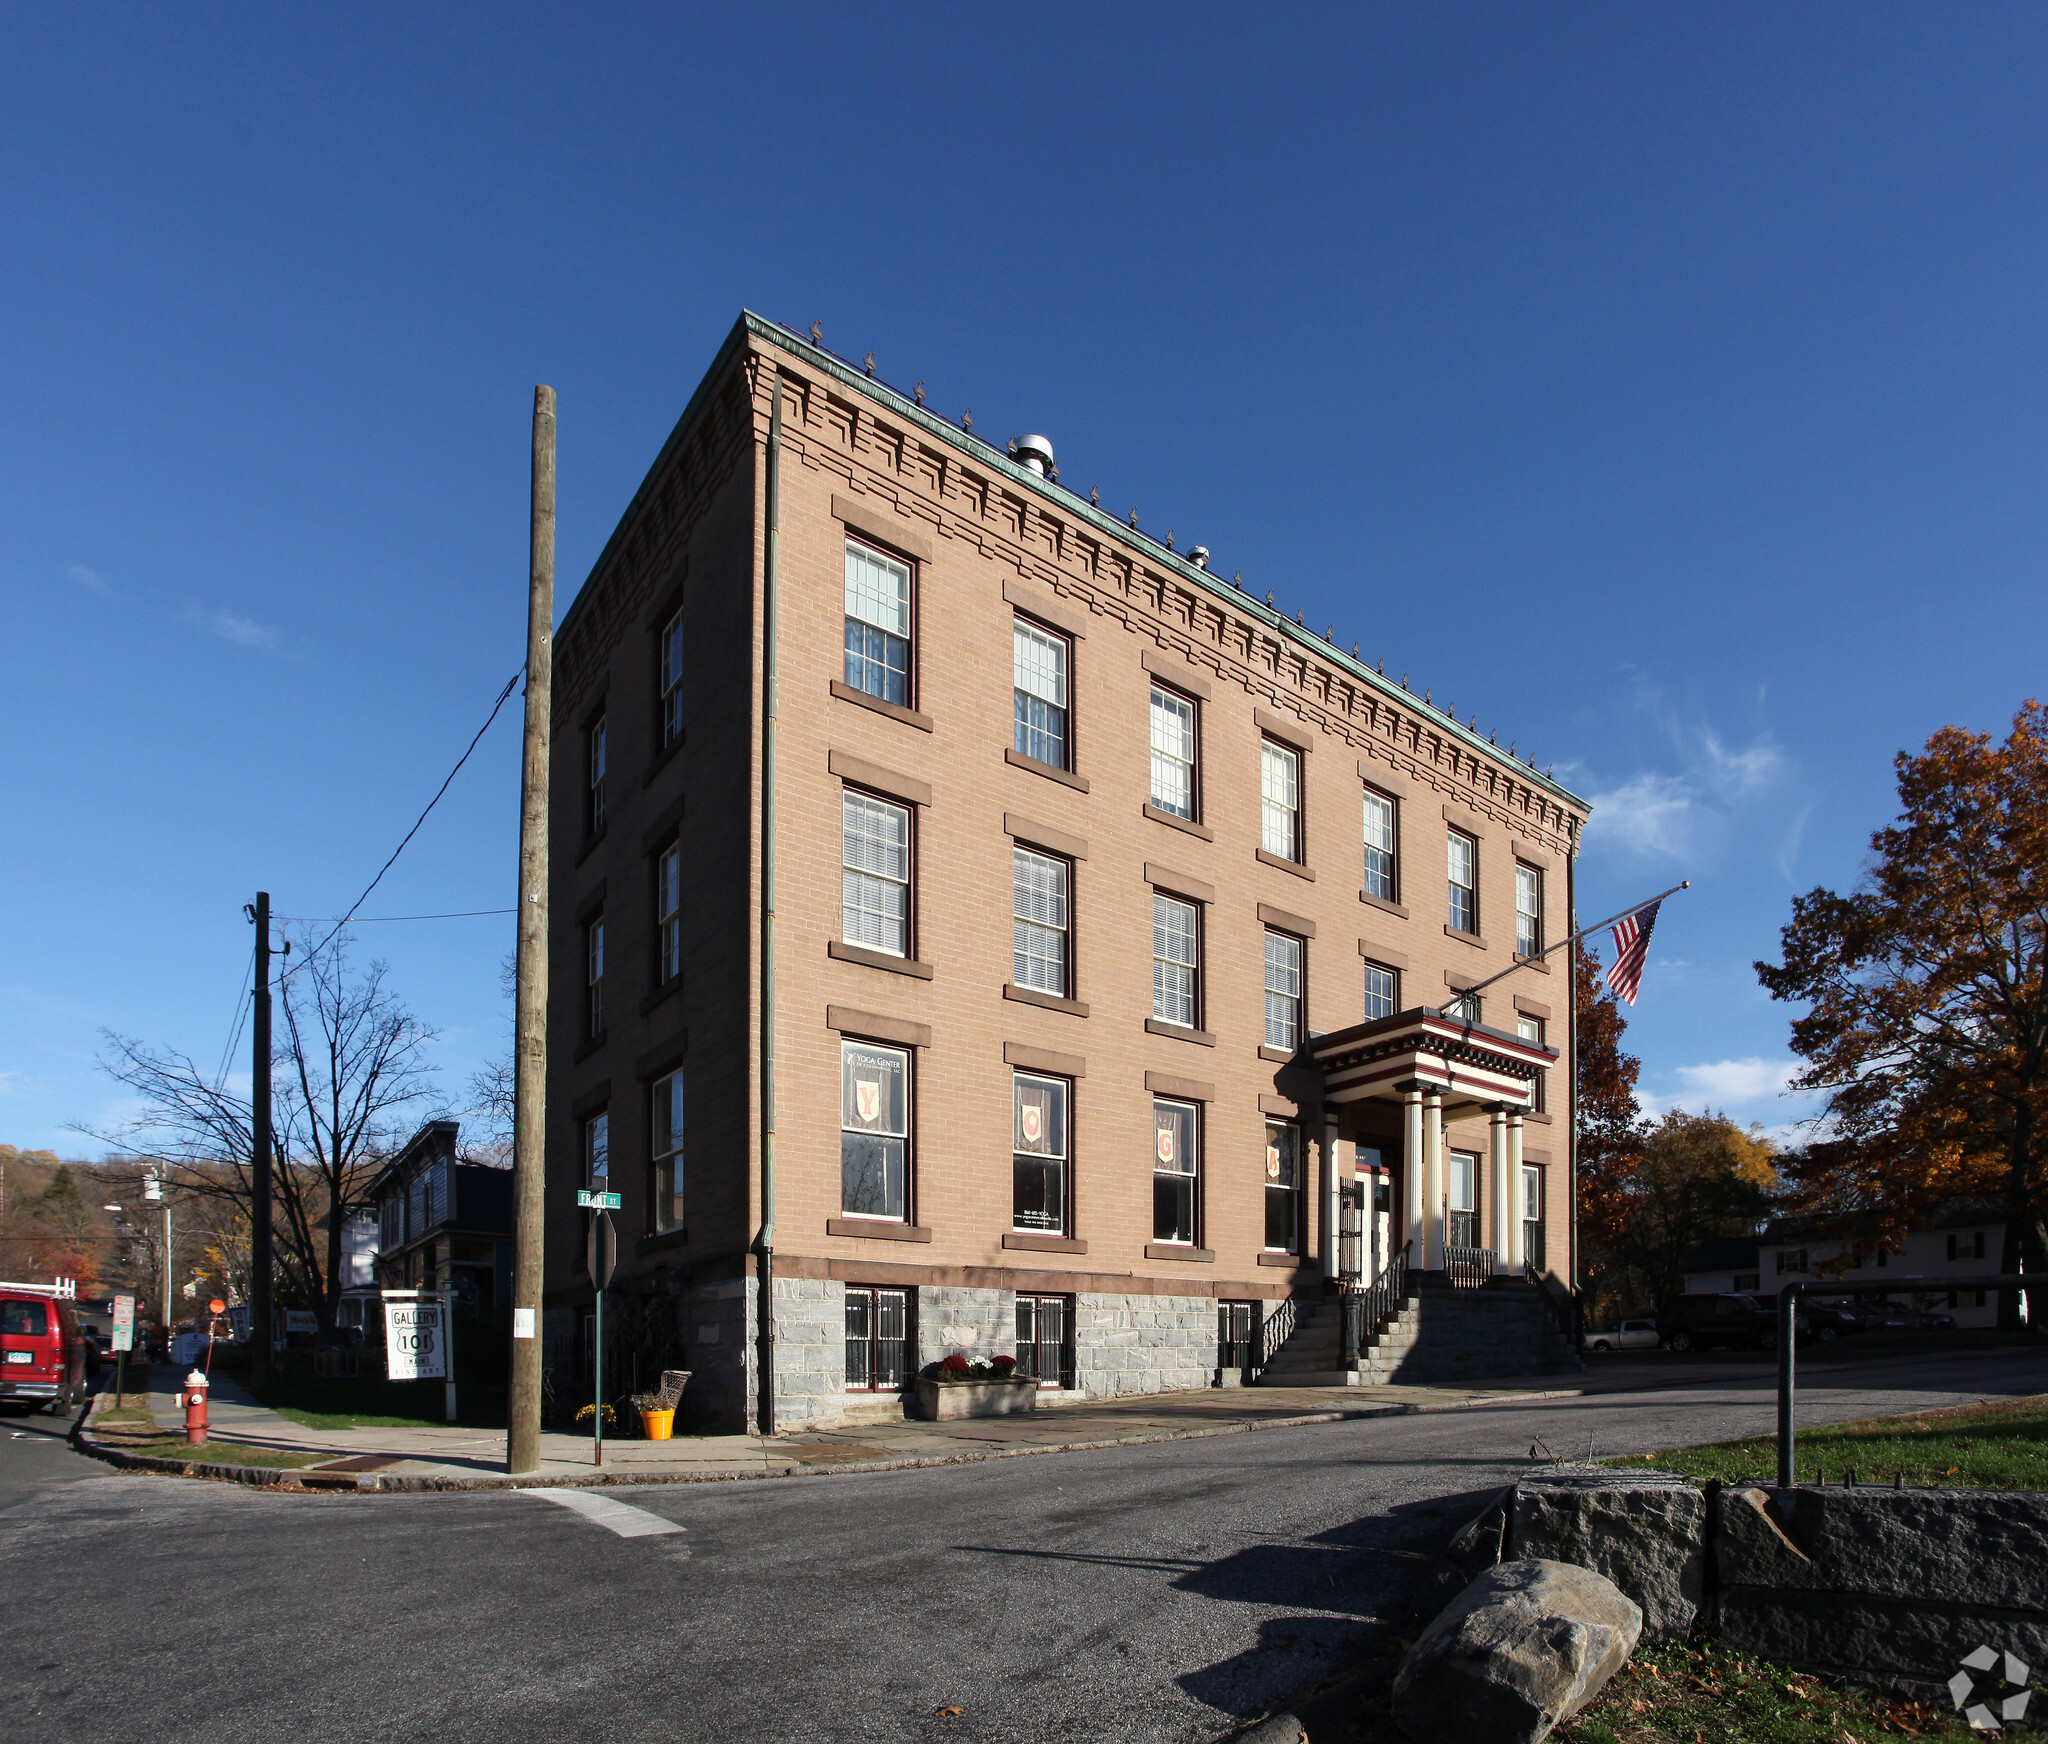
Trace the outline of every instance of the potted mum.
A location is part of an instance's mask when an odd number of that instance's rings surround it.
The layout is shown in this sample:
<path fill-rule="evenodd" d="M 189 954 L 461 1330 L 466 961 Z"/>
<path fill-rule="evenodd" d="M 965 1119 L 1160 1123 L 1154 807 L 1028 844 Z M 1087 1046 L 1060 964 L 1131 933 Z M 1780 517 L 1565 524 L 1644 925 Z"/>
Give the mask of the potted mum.
<path fill-rule="evenodd" d="M 1034 1377 L 1018 1374 L 1015 1358 L 1001 1355 L 985 1362 L 976 1362 L 957 1352 L 928 1367 L 918 1376 L 917 1389 L 921 1416 L 930 1421 L 1006 1415 L 1035 1410 L 1038 1387 Z"/>

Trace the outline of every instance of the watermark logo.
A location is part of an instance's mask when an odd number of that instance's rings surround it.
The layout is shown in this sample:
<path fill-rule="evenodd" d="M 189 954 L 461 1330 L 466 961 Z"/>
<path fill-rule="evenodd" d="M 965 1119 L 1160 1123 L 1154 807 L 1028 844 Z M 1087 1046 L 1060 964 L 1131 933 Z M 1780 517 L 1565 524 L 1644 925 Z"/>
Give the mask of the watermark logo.
<path fill-rule="evenodd" d="M 1970 1726 L 1981 1731 L 2001 1731 L 2004 1723 L 2022 1721 L 2032 1693 L 2026 1688 L 2030 1667 L 2010 1652 L 2000 1653 L 1982 1644 L 1960 1662 L 1962 1667 L 1946 1685 L 1956 1708 Z M 2015 1692 L 2001 1697 L 1997 1694 L 2001 1683 Z M 2002 1659 L 2002 1677 L 1991 1675 Z M 1998 1702 L 1995 1715 L 1992 1702 Z"/>

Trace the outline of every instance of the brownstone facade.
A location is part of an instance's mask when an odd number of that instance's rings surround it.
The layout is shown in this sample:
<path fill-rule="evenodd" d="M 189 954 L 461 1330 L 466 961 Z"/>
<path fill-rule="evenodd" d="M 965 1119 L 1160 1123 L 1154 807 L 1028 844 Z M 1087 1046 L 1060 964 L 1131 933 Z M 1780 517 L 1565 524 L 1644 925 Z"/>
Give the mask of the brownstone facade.
<path fill-rule="evenodd" d="M 560 627 L 555 663 L 549 1108 L 549 1366 L 580 1371 L 590 1288 L 576 1197 L 600 1134 L 620 1232 L 618 1368 L 691 1367 L 694 1422 L 736 1429 L 771 1402 L 778 1428 L 900 1408 L 891 1382 L 953 1351 L 1035 1364 L 1052 1400 L 1235 1378 L 1234 1339 L 1277 1298 L 1326 1289 L 1326 1273 L 1386 1244 L 1337 1252 L 1328 1209 L 1374 1157 L 1399 1174 L 1406 1114 L 1398 1097 L 1328 1102 L 1312 1039 L 1358 1028 L 1391 993 L 1394 1012 L 1433 1011 L 1567 930 L 1569 870 L 1586 807 L 1542 774 L 1221 578 L 793 334 L 749 314 L 735 328 Z M 1475 1033 L 1544 1078 L 1518 1104 L 1537 1196 L 1521 1209 L 1551 1271 L 1569 1272 L 1567 981 L 1561 955 L 1487 989 Z M 764 593 L 770 463 L 777 492 L 773 1355 L 760 1340 Z M 1509 1248 L 1488 1106 L 1443 1102 L 1447 1178 L 1475 1202 L 1457 1232 Z M 1029 657 L 1064 666 L 1064 709 L 1032 739 L 1019 726 L 1019 622 Z M 1393 866 L 1361 873 L 1366 791 L 1392 806 Z M 1027 872 L 1054 921 L 1021 965 L 1014 907 Z M 1471 913 L 1445 883 L 1451 832 L 1471 859 Z M 849 643 L 849 563 L 879 603 Z M 1409 1237 L 1397 1178 L 1386 1240 Z"/>

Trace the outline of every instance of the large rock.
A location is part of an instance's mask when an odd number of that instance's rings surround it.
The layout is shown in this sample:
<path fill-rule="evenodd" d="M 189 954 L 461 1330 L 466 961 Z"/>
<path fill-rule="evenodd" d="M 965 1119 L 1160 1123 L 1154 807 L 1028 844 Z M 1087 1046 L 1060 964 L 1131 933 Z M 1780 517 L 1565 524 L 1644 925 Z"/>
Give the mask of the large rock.
<path fill-rule="evenodd" d="M 1441 1744 L 1535 1744 L 1597 1693 L 1626 1661 L 1642 1630 L 1643 1613 L 1613 1582 L 1587 1569 L 1547 1560 L 1527 1559 L 1500 1565 L 1481 1575 L 1427 1627 L 1400 1667 L 1392 1692 L 1392 1715 L 1409 1735 Z"/>
<path fill-rule="evenodd" d="M 1678 1474 L 1593 1467 L 1555 1467 L 1525 1475 L 1516 1486 L 1509 1535 L 1509 1554 L 1574 1564 L 1606 1576 L 1642 1609 L 1644 1640 L 1682 1639 L 1690 1633 L 1704 1596 L 1707 1524 L 1704 1494 Z"/>

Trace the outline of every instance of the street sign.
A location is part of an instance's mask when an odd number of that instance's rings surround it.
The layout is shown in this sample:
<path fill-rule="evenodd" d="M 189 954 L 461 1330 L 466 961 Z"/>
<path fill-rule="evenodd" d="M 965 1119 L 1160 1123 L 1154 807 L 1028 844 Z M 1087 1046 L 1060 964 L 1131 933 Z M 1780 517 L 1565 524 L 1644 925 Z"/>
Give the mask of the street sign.
<path fill-rule="evenodd" d="M 600 1211 L 590 1219 L 586 1248 L 586 1268 L 599 1292 L 607 1289 L 614 1275 L 617 1259 L 617 1238 L 608 1215 Z"/>
<path fill-rule="evenodd" d="M 210 1314 L 218 1316 L 226 1311 L 226 1304 L 224 1300 L 216 1298 L 209 1301 L 208 1307 Z"/>
<path fill-rule="evenodd" d="M 579 1190 L 577 1197 L 578 1207 L 596 1210 L 616 1210 L 621 1208 L 621 1194 L 614 1192 Z"/>
<path fill-rule="evenodd" d="M 387 1373 L 392 1380 L 447 1378 L 446 1334 L 440 1297 L 413 1292 L 385 1291 L 384 1295 L 387 1344 Z"/>

